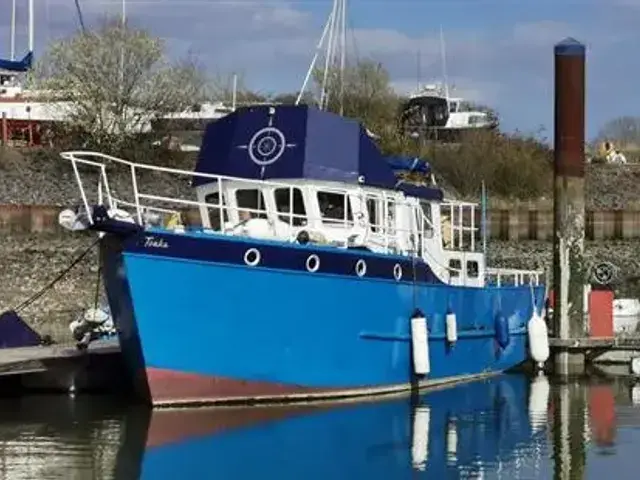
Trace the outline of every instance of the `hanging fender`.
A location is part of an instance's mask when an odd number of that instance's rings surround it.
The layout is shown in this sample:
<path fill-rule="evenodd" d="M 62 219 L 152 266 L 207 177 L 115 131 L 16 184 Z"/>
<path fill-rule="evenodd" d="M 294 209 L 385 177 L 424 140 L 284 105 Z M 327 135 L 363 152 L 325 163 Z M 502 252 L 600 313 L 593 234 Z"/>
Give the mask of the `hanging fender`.
<path fill-rule="evenodd" d="M 495 332 L 496 340 L 499 346 L 503 349 L 507 347 L 510 341 L 510 337 L 509 326 L 507 318 L 500 312 L 497 312 L 495 319 Z"/>
<path fill-rule="evenodd" d="M 411 331 L 412 351 L 414 371 L 417 375 L 427 375 L 430 371 L 429 347 L 428 340 L 428 332 L 426 316 L 417 308 L 411 316 Z"/>
<path fill-rule="evenodd" d="M 458 340 L 457 331 L 457 321 L 456 314 L 449 310 L 448 309 L 445 320 L 446 326 L 446 339 L 449 344 L 454 344 Z"/>

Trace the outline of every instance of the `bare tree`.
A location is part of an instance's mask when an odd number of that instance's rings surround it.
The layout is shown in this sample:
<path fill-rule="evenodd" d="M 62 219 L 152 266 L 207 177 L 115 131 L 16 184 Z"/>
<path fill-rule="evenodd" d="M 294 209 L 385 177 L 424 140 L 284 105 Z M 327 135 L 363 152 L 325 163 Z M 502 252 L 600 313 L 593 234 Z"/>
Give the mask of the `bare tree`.
<path fill-rule="evenodd" d="M 87 135 L 89 142 L 100 148 L 117 152 L 130 137 L 149 130 L 152 121 L 172 112 L 182 111 L 191 106 L 201 103 L 204 98 L 206 80 L 202 69 L 192 56 L 171 64 L 165 57 L 163 42 L 143 30 L 123 26 L 119 21 L 107 20 L 97 30 L 77 34 L 52 45 L 36 68 L 35 83 L 58 99 L 68 101 L 68 126 L 74 131 L 80 131 Z"/>
<path fill-rule="evenodd" d="M 389 74 L 382 64 L 368 60 L 363 60 L 347 65 L 343 75 L 336 69 L 328 71 L 327 92 L 329 96 L 328 109 L 334 112 L 340 112 L 340 103 L 342 102 L 344 115 L 361 121 L 369 128 L 375 131 L 396 125 L 399 103 L 399 99 L 391 86 Z M 316 69 L 312 75 L 317 88 L 321 88 L 324 73 L 322 69 Z M 341 100 L 341 91 L 343 95 Z"/>
<path fill-rule="evenodd" d="M 254 92 L 247 87 L 244 73 L 235 73 L 237 74 L 218 74 L 214 76 L 208 84 L 209 96 L 215 100 L 231 104 L 233 98 L 234 80 L 235 75 L 236 102 L 240 105 L 255 103 L 259 103 L 267 101 L 267 96 L 258 92 Z"/>

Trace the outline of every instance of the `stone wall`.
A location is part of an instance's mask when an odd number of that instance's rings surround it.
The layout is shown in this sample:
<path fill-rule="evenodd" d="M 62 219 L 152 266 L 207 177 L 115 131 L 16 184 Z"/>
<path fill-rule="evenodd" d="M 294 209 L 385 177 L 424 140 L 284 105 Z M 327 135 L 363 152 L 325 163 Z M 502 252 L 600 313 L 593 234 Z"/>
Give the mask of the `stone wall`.
<path fill-rule="evenodd" d="M 587 267 L 603 262 L 609 262 L 616 266 L 616 277 L 613 285 L 617 296 L 625 296 L 640 297 L 640 239 L 625 241 L 585 242 L 585 262 Z M 491 266 L 511 268 L 537 269 L 550 267 L 552 263 L 553 251 L 552 242 L 530 241 L 523 242 L 493 241 L 488 243 L 487 254 L 487 261 Z"/>
<path fill-rule="evenodd" d="M 13 309 L 43 289 L 76 258 L 95 241 L 95 236 L 88 234 L 65 234 L 27 234 L 3 235 L 0 244 L 0 311 Z M 41 334 L 48 334 L 58 341 L 72 342 L 68 325 L 81 311 L 93 305 L 95 295 L 98 272 L 98 255 L 95 249 L 40 299 L 19 313 Z"/>

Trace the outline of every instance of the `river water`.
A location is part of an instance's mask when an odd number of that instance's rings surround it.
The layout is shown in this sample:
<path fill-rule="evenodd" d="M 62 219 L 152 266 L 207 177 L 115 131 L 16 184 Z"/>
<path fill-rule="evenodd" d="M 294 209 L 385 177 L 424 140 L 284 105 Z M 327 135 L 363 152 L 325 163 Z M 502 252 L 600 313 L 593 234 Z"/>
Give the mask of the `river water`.
<path fill-rule="evenodd" d="M 616 480 L 640 478 L 640 386 L 630 379 L 602 375 L 585 380 L 562 381 L 540 376 L 532 379 L 519 375 L 505 375 L 486 381 L 480 381 L 412 397 L 334 405 L 235 409 L 165 410 L 152 413 L 143 407 L 130 408 L 121 401 L 103 397 L 40 396 L 0 401 L 0 479 L 155 479 L 234 479 L 267 478 L 289 479 L 464 478 L 507 479 L 600 479 L 614 473 Z"/>

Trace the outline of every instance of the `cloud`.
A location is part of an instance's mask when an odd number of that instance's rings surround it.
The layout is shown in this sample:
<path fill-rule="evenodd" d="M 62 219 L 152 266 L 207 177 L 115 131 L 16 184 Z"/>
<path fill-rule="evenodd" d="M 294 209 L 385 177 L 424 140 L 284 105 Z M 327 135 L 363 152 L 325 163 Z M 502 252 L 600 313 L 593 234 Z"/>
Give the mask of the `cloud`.
<path fill-rule="evenodd" d="M 626 0 L 626 6 L 612 7 L 613 3 L 595 0 L 580 12 L 579 22 L 574 21 L 575 15 L 565 18 L 558 13 L 545 19 L 535 6 L 496 25 L 492 14 L 478 8 L 478 18 L 470 11 L 456 24 L 449 24 L 445 30 L 447 74 L 451 82 L 457 84 L 457 94 L 497 107 L 509 126 L 534 129 L 540 122 L 550 126 L 552 118 L 553 44 L 568 36 L 585 41 L 588 49 L 590 107 L 589 122 L 613 115 L 621 108 L 632 108 L 626 98 L 636 99 L 634 79 L 640 71 L 635 65 L 635 45 L 640 39 L 635 26 L 640 19 L 640 0 Z M 329 12 L 329 3 L 277 0 L 248 1 L 244 0 L 129 0 L 127 4 L 128 19 L 135 25 L 142 26 L 165 39 L 173 56 L 194 52 L 212 73 L 244 72 L 249 87 L 262 91 L 291 91 L 300 87 Z M 383 63 L 390 73 L 395 88 L 402 90 L 412 89 L 416 84 L 417 56 L 419 51 L 422 78 L 425 83 L 442 77 L 440 42 L 437 23 L 403 31 L 392 26 L 394 9 L 389 6 L 389 18 L 375 18 L 359 3 L 356 24 L 361 26 L 348 34 L 349 52 Z M 72 0 L 38 0 L 36 20 L 36 53 L 44 51 L 47 42 L 78 30 L 79 24 Z M 105 14 L 118 15 L 121 7 L 120 0 L 81 0 L 86 25 L 93 29 Z M 0 39 L 8 38 L 8 15 L 3 15 L 3 3 L 0 9 Z M 23 50 L 26 45 L 26 15 L 23 9 L 19 43 Z M 417 8 L 410 16 L 430 18 L 431 10 Z M 463 3 L 470 10 L 472 3 Z"/>

